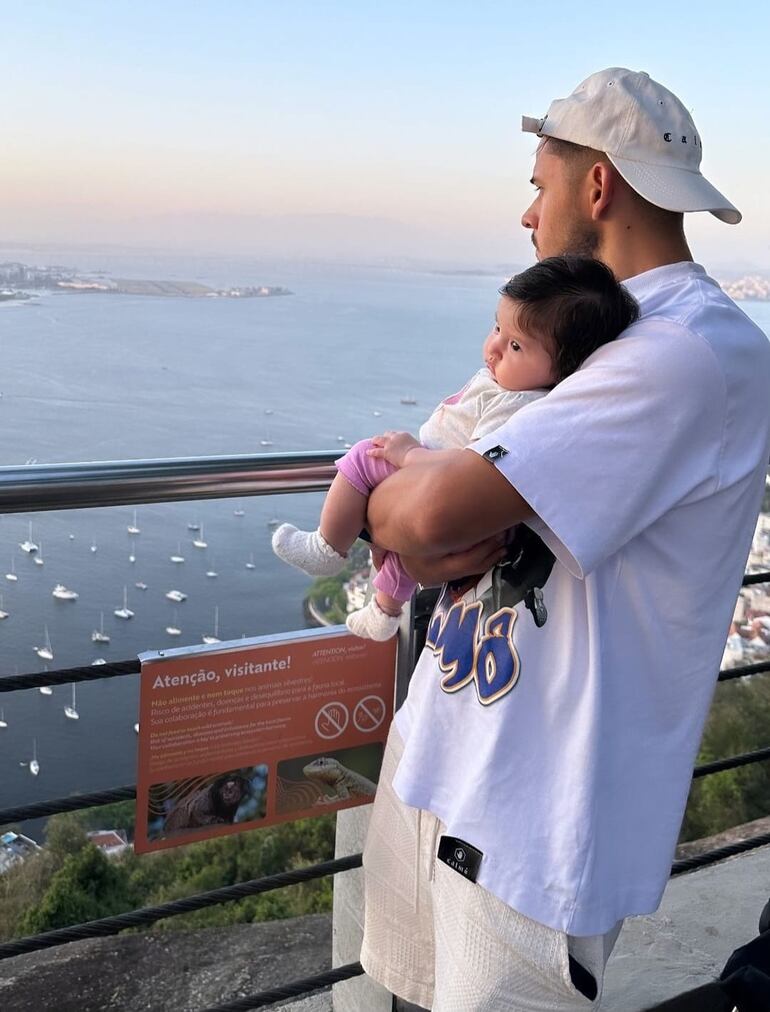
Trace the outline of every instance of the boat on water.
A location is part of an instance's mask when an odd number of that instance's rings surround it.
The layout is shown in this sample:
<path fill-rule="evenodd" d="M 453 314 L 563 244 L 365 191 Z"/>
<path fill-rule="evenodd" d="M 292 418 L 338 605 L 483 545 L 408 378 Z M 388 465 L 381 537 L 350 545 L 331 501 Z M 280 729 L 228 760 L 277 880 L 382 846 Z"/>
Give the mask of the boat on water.
<path fill-rule="evenodd" d="M 245 568 L 252 570 L 256 569 L 256 565 L 254 562 L 253 553 L 251 553 L 249 561 L 245 564 Z"/>
<path fill-rule="evenodd" d="M 12 557 L 11 564 L 11 568 L 10 572 L 5 574 L 5 579 L 11 582 L 18 582 L 18 577 L 15 571 L 15 562 Z"/>
<path fill-rule="evenodd" d="M 245 514 L 245 510 L 241 509 L 235 509 L 232 514 L 236 517 L 243 517 Z"/>
<path fill-rule="evenodd" d="M 65 716 L 70 719 L 75 720 L 79 720 L 79 714 L 76 707 L 76 692 L 75 683 L 72 683 L 72 696 L 71 705 L 65 705 L 64 710 Z"/>
<path fill-rule="evenodd" d="M 3 598 L 0 594 L 0 620 L 3 620 L 9 617 L 9 613 L 3 609 Z"/>
<path fill-rule="evenodd" d="M 269 439 L 261 439 L 259 442 L 262 447 L 269 447 L 273 445 L 273 441 Z"/>
<path fill-rule="evenodd" d="M 196 532 L 200 530 L 200 524 L 192 522 L 187 524 L 187 528 L 189 531 Z"/>
<path fill-rule="evenodd" d="M 38 552 L 34 556 L 34 561 L 35 565 L 40 566 L 44 566 L 44 561 L 42 547 L 42 540 L 39 545 Z"/>
<path fill-rule="evenodd" d="M 93 554 L 94 553 L 98 550 L 98 547 L 94 539 L 92 542 L 90 546 L 90 550 Z"/>
<path fill-rule="evenodd" d="M 207 543 L 204 538 L 203 526 L 201 523 L 199 535 L 192 541 L 193 546 L 200 549 L 204 549 L 208 547 Z"/>
<path fill-rule="evenodd" d="M 185 562 L 184 556 L 182 556 L 181 551 L 181 542 L 178 542 L 177 554 L 172 554 L 169 558 L 173 563 L 180 564 Z"/>
<path fill-rule="evenodd" d="M 91 662 L 92 666 L 99 666 L 104 665 L 107 663 L 105 659 L 101 658 L 98 658 Z"/>
<path fill-rule="evenodd" d="M 170 600 L 180 603 L 187 599 L 187 594 L 184 593 L 178 590 L 171 590 L 165 594 L 165 597 Z"/>
<path fill-rule="evenodd" d="M 218 577 L 218 574 L 214 567 L 214 563 L 212 559 L 211 568 L 205 571 L 205 576 L 212 579 Z"/>
<path fill-rule="evenodd" d="M 380 417 L 383 413 L 379 410 L 374 409 L 372 413 L 374 417 Z"/>
<path fill-rule="evenodd" d="M 127 532 L 131 535 L 138 535 L 141 533 L 140 529 L 137 525 L 137 512 L 135 509 L 133 512 L 133 519 L 132 523 L 127 526 Z"/>
<path fill-rule="evenodd" d="M 28 531 L 28 539 L 21 543 L 19 543 L 19 547 L 26 553 L 31 554 L 38 551 L 39 546 L 32 540 L 32 521 L 30 521 Z"/>
<path fill-rule="evenodd" d="M 281 521 L 277 518 L 273 517 L 268 520 L 267 523 L 268 528 L 275 528 L 280 525 Z"/>
<path fill-rule="evenodd" d="M 400 398 L 400 403 L 403 405 L 415 405 L 418 403 L 416 398 L 410 395 L 411 396 L 405 396 Z"/>
<path fill-rule="evenodd" d="M 213 634 L 204 634 L 201 641 L 205 644 L 215 644 L 221 642 L 221 641 L 218 635 L 219 617 L 219 610 L 218 606 L 215 606 L 214 613 L 214 629 Z"/>
<path fill-rule="evenodd" d="M 39 657 L 45 660 L 53 660 L 53 656 L 51 643 L 47 625 L 44 628 L 44 645 L 33 648 Z M 41 692 L 43 688 L 51 688 L 49 687 L 41 687 Z"/>
<path fill-rule="evenodd" d="M 128 559 L 129 563 L 134 564 L 136 561 L 136 556 L 133 551 L 129 554 L 129 555 Z"/>
<path fill-rule="evenodd" d="M 133 725 L 133 726 L 135 733 L 137 733 L 138 735 L 140 727 L 139 722 L 138 722 Z"/>
<path fill-rule="evenodd" d="M 144 591 L 148 590 L 148 585 L 142 581 L 138 581 L 134 584 L 137 589 Z"/>
<path fill-rule="evenodd" d="M 165 630 L 167 634 L 173 636 L 177 636 L 181 635 L 181 629 L 178 625 L 178 614 L 176 610 L 174 612 L 173 622 L 167 626 Z"/>
<path fill-rule="evenodd" d="M 4 716 L 4 708 L 0 708 L 0 729 L 7 728 L 8 724 Z"/>
<path fill-rule="evenodd" d="M 75 540 L 75 534 L 73 533 L 69 533 L 68 535 L 68 539 L 72 541 L 73 540 Z"/>
<path fill-rule="evenodd" d="M 100 629 L 92 631 L 91 638 L 92 642 L 106 643 L 110 643 L 110 636 L 104 632 L 104 613 L 103 610 L 100 614 Z"/>
<path fill-rule="evenodd" d="M 37 758 L 36 743 L 36 739 L 33 737 L 33 757 L 29 763 L 29 771 L 33 776 L 37 776 L 40 771 L 40 765 Z"/>
<path fill-rule="evenodd" d="M 127 620 L 132 618 L 134 616 L 134 612 L 127 608 L 127 587 L 124 585 L 123 604 L 122 608 L 114 609 L 113 614 L 117 617 Z"/>
<path fill-rule="evenodd" d="M 74 601 L 78 599 L 79 594 L 73 590 L 69 589 L 64 584 L 56 584 L 51 595 L 60 600 Z"/>

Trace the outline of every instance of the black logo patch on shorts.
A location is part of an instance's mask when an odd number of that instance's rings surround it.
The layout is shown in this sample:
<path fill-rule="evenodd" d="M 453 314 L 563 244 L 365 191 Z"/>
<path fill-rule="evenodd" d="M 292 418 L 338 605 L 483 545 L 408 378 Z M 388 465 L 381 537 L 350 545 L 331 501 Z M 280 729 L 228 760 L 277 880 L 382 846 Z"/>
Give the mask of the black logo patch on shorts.
<path fill-rule="evenodd" d="M 471 881 L 475 882 L 483 856 L 483 852 L 463 841 L 457 838 L 448 836 L 440 836 L 437 858 Z"/>
<path fill-rule="evenodd" d="M 509 453 L 507 449 L 500 444 L 490 448 L 482 454 L 484 459 L 494 462 L 500 459 Z"/>

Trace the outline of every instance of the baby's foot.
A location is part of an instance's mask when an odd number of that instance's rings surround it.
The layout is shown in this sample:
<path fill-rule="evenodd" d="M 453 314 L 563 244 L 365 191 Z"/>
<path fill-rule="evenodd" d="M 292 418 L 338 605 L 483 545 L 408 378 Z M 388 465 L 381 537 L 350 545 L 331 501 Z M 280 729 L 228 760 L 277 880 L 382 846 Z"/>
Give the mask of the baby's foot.
<path fill-rule="evenodd" d="M 338 554 L 318 530 L 312 532 L 300 530 L 286 522 L 277 528 L 272 537 L 273 552 L 284 561 L 313 576 L 334 575 L 341 571 L 347 563 L 346 558 Z"/>
<path fill-rule="evenodd" d="M 364 608 L 351 613 L 347 617 L 346 622 L 347 628 L 357 636 L 373 640 L 382 641 L 390 639 L 398 630 L 401 618 L 400 614 L 395 616 L 389 615 L 382 610 L 373 597 Z"/>

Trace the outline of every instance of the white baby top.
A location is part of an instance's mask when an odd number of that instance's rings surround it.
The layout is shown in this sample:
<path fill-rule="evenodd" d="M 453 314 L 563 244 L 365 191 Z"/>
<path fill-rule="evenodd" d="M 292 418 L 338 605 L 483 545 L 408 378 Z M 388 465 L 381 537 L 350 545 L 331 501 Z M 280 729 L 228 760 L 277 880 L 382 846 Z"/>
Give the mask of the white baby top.
<path fill-rule="evenodd" d="M 461 448 L 501 426 L 516 410 L 548 393 L 545 389 L 525 391 L 510 391 L 500 386 L 486 367 L 482 367 L 459 392 L 443 400 L 419 430 L 420 442 L 430 449 Z"/>
<path fill-rule="evenodd" d="M 760 506 L 770 445 L 770 341 L 696 264 L 687 262 L 654 269 L 625 282 L 642 307 L 642 317 L 617 340 L 597 350 L 577 372 L 474 445 L 530 503 L 537 516 L 530 522 L 558 559 L 544 589 L 549 618 L 541 629 L 522 605 L 490 617 L 468 607 L 490 583 L 489 573 L 478 587 L 434 619 L 405 702 L 394 718 L 406 747 L 393 784 L 405 803 L 435 812 L 453 835 L 483 851 L 477 882 L 526 916 L 575 936 L 604 933 L 622 917 L 655 911 L 668 880 L 691 774 Z"/>

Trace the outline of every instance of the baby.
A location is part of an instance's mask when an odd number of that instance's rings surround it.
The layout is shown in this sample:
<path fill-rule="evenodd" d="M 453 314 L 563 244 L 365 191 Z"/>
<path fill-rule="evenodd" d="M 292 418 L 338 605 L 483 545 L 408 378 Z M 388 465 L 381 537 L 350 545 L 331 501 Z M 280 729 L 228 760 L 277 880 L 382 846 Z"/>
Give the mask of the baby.
<path fill-rule="evenodd" d="M 336 464 L 338 471 L 324 503 L 317 531 L 303 531 L 284 523 L 274 533 L 272 543 L 275 555 L 311 575 L 334 575 L 346 565 L 346 554 L 365 525 L 368 494 L 392 472 L 439 450 L 461 452 L 464 447 L 504 424 L 512 413 L 526 406 L 579 368 L 596 349 L 615 338 L 639 317 L 638 305 L 629 293 L 616 281 L 611 271 L 600 261 L 572 256 L 546 258 L 502 285 L 494 325 L 483 344 L 484 365 L 459 392 L 442 401 L 420 429 L 420 442 L 407 433 L 390 432 L 356 443 Z M 388 551 L 373 583 L 376 593 L 366 606 L 348 615 L 347 626 L 356 636 L 385 641 L 396 632 L 403 603 L 409 600 L 416 586 L 396 554 Z"/>

